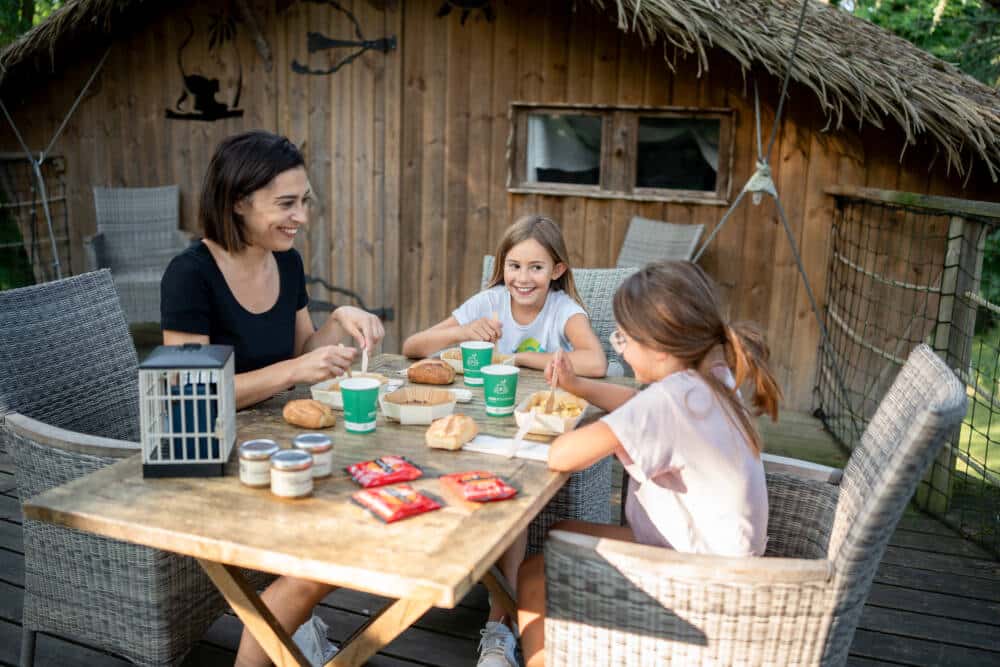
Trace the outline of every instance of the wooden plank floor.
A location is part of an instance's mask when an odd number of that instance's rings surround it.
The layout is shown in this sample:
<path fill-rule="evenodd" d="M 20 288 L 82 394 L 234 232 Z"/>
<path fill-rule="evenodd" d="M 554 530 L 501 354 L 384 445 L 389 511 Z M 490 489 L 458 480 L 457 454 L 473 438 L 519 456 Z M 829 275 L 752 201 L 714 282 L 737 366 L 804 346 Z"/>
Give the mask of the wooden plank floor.
<path fill-rule="evenodd" d="M 1000 563 L 984 550 L 967 541 L 936 520 L 912 511 L 903 519 L 880 566 L 851 650 L 850 665 L 1000 665 Z M 455 610 L 432 610 L 368 664 L 387 667 L 426 666 L 443 667 L 474 665 L 480 627 L 485 623 L 487 601 L 484 589 L 476 588 Z M 21 612 L 24 582 L 20 508 L 16 496 L 11 459 L 0 453 L 0 665 L 17 665 L 21 636 Z M 784 414 L 778 427 L 762 425 L 768 451 L 838 465 L 845 458 L 810 416 Z M 384 601 L 374 596 L 341 589 L 330 595 L 317 611 L 330 627 L 331 640 L 342 640 Z M 65 638 L 39 636 L 35 664 L 41 667 L 127 665 L 126 661 Z M 185 661 L 185 666 L 231 666 L 242 624 L 230 613 L 217 621 Z M 617 488 L 610 501 L 617 507 Z"/>

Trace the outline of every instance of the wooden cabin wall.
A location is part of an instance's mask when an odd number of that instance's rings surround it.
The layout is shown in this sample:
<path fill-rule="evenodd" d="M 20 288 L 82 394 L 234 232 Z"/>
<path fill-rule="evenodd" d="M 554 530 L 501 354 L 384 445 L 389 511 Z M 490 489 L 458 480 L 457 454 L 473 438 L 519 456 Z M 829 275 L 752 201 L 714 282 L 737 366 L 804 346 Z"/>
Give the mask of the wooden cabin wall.
<path fill-rule="evenodd" d="M 85 270 L 82 238 L 95 232 L 92 186 L 135 187 L 176 184 L 180 187 L 181 228 L 198 233 L 197 200 L 206 167 L 217 144 L 225 137 L 248 129 L 264 129 L 285 134 L 303 150 L 316 201 L 308 231 L 295 241 L 310 273 L 360 293 L 370 307 L 398 304 L 395 232 L 386 239 L 384 220 L 398 216 L 398 152 L 385 159 L 399 143 L 399 51 L 387 55 L 369 51 L 330 76 L 307 76 L 291 72 L 293 60 L 321 69 L 346 51 L 307 53 L 306 33 L 312 31 L 344 39 L 357 39 L 345 16 L 326 5 L 298 2 L 277 13 L 274 1 L 260 0 L 250 3 L 270 47 L 273 65 L 268 71 L 244 22 L 236 28 L 243 83 L 239 106 L 244 116 L 208 122 L 165 119 L 165 109 L 174 108 L 183 90 L 176 53 L 188 34 L 188 16 L 199 30 L 184 52 L 186 66 L 223 80 L 217 99 L 226 101 L 238 75 L 235 58 L 224 51 L 216 61 L 207 51 L 206 27 L 218 8 L 208 3 L 188 2 L 136 34 L 116 40 L 103 69 L 53 149 L 65 158 L 73 243 L 73 273 Z M 97 62 L 100 52 L 26 94 L 4 90 L 5 102 L 17 108 L 16 121 L 31 149 L 38 151 L 45 147 Z M 339 4 L 355 14 L 368 40 L 401 33 L 400 9 L 379 10 L 364 0 L 344 0 Z M 0 132 L 2 151 L 20 150 L 11 132 Z M 398 323 L 388 326 L 387 349 L 398 349 Z M 313 298 L 331 299 L 321 288 L 313 288 Z M 333 295 L 332 301 L 343 303 L 345 298 Z"/>
<path fill-rule="evenodd" d="M 165 120 L 163 110 L 174 105 L 181 91 L 175 56 L 190 14 L 204 21 L 213 10 L 198 3 L 187 4 L 141 32 L 116 42 L 103 72 L 55 147 L 67 160 L 76 271 L 83 270 L 80 239 L 94 230 L 92 185 L 139 186 L 178 183 L 181 189 L 182 227 L 196 232 L 196 198 L 208 159 L 219 139 L 254 126 L 285 133 L 303 148 L 318 204 L 307 234 L 298 243 L 310 272 L 360 292 L 369 305 L 396 308 L 384 349 L 396 351 L 403 336 L 437 322 L 478 289 L 483 254 L 492 253 L 506 226 L 522 214 L 540 211 L 561 223 L 574 267 L 612 267 L 633 214 L 680 223 L 705 223 L 706 235 L 725 211 L 725 206 L 511 194 L 506 189 L 510 105 L 513 101 L 620 105 L 729 107 L 737 111 L 731 199 L 754 169 L 753 84 L 729 56 L 712 50 L 709 70 L 700 74 L 694 58 L 676 58 L 663 44 L 643 45 L 637 37 L 619 32 L 615 17 L 582 2 L 510 0 L 494 4 L 495 21 L 474 9 L 463 25 L 460 8 L 437 17 L 442 1 L 410 1 L 379 10 L 368 0 L 347 0 L 342 4 L 356 14 L 367 39 L 396 35 L 400 48 L 386 55 L 370 51 L 331 76 L 308 77 L 290 71 L 293 59 L 319 68 L 329 63 L 329 54 L 306 52 L 306 31 L 346 38 L 345 20 L 326 5 L 298 2 L 278 13 L 271 1 L 251 3 L 271 47 L 274 68 L 267 72 L 243 23 L 237 27 L 244 79 L 243 118 L 204 123 Z M 995 188 L 979 165 L 966 189 L 939 157 L 929 172 L 933 148 L 909 147 L 900 163 L 903 135 L 898 129 L 856 128 L 848 118 L 842 128 L 829 128 L 812 92 L 795 85 L 772 154 L 772 170 L 814 292 L 822 307 L 825 297 L 833 200 L 824 190 L 835 183 L 996 200 Z M 720 284 L 731 318 L 759 321 L 772 341 L 773 365 L 792 409 L 810 408 L 819 331 L 773 203 L 766 199 L 759 207 L 743 203 L 709 247 L 702 263 Z M 12 105 L 33 149 L 44 147 L 97 58 L 82 62 Z M 765 134 L 773 121 L 780 82 L 760 73 L 761 112 Z M 0 132 L 0 149 L 16 150 L 12 136 Z"/>
<path fill-rule="evenodd" d="M 637 215 L 680 223 L 705 223 L 707 234 L 726 210 L 725 206 L 597 199 L 563 196 L 508 194 L 506 186 L 510 102 L 729 107 L 737 111 L 732 199 L 755 167 L 752 82 L 726 53 L 710 52 L 710 69 L 699 77 L 694 59 L 676 59 L 674 73 L 667 66 L 662 43 L 646 47 L 635 36 L 619 32 L 614 16 L 599 13 L 586 3 L 576 3 L 576 12 L 567 12 L 564 3 L 514 1 L 497 5 L 496 21 L 490 23 L 473 14 L 466 23 L 436 18 L 423 2 L 406 3 L 404 19 L 407 35 L 421 38 L 404 40 L 403 170 L 400 239 L 402 274 L 403 331 L 414 331 L 437 323 L 479 288 L 482 254 L 492 253 L 505 227 L 523 214 L 538 212 L 553 217 L 562 225 L 573 267 L 613 267 L 631 217 Z M 850 117 L 838 131 L 830 131 L 809 90 L 793 85 L 786 113 L 771 155 L 773 175 L 819 306 L 825 303 L 833 200 L 824 190 L 835 183 L 994 199 L 981 167 L 965 191 L 960 180 L 945 175 L 941 156 L 930 174 L 932 148 L 911 146 L 899 162 L 904 140 L 901 130 L 854 129 Z M 765 328 L 772 346 L 772 363 L 791 409 L 811 409 L 819 330 L 774 204 L 766 198 L 760 206 L 743 203 L 712 242 L 701 263 L 720 284 L 732 319 L 754 319 Z M 780 82 L 766 75 L 758 75 L 765 142 L 774 118 Z"/>

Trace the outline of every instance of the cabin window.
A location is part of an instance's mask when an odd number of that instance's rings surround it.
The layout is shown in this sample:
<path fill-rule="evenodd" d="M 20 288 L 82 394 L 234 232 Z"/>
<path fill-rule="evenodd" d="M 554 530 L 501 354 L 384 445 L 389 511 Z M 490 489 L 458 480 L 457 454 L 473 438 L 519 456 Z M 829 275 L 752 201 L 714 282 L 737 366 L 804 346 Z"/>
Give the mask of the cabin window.
<path fill-rule="evenodd" d="M 642 200 L 677 201 L 721 204 L 728 203 L 729 193 L 734 111 L 727 109 L 559 106 L 516 103 L 512 105 L 512 140 L 509 155 L 509 191 L 517 193 L 534 193 Z"/>

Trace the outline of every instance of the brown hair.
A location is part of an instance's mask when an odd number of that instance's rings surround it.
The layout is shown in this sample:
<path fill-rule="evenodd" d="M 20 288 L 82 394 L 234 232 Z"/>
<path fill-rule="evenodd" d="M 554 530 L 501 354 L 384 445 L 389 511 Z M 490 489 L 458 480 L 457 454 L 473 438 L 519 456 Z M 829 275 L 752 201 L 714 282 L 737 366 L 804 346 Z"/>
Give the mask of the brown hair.
<path fill-rule="evenodd" d="M 220 143 L 210 161 L 204 179 L 199 206 L 199 217 L 206 238 L 217 243 L 229 252 L 239 253 L 247 246 L 245 226 L 242 218 L 234 209 L 237 202 L 269 184 L 278 175 L 290 169 L 304 166 L 303 156 L 296 146 L 285 137 L 258 130 L 230 136 Z"/>
<path fill-rule="evenodd" d="M 613 303 L 615 318 L 624 331 L 641 344 L 652 349 L 671 354 L 702 377 L 720 400 L 730 418 L 734 418 L 756 453 L 761 452 L 761 440 L 749 413 L 736 394 L 708 370 L 701 369 L 700 364 L 716 344 L 724 345 L 727 362 L 734 374 L 737 388 L 749 378 L 753 383 L 753 416 L 765 413 L 776 421 L 781 392 L 768 366 L 769 350 L 761 331 L 751 323 L 727 324 L 723 319 L 721 306 L 714 284 L 699 266 L 687 261 L 671 261 L 650 264 L 627 278 L 615 294 Z"/>
<path fill-rule="evenodd" d="M 562 290 L 585 309 L 585 307 L 576 289 L 568 259 L 568 254 L 561 230 L 552 219 L 537 215 L 529 215 L 521 218 L 508 228 L 497 248 L 492 273 L 486 287 L 491 287 L 504 284 L 504 268 L 507 256 L 514 246 L 526 240 L 533 239 L 543 246 L 549 254 L 554 263 L 563 263 L 567 269 L 561 276 L 550 283 L 550 289 Z"/>

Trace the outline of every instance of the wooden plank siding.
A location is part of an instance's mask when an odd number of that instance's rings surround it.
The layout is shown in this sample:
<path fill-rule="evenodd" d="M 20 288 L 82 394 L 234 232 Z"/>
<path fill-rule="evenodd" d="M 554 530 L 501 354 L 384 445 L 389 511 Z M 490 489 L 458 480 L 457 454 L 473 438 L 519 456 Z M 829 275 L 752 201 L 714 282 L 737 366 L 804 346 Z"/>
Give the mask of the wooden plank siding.
<path fill-rule="evenodd" d="M 403 336 L 438 322 L 478 289 L 482 254 L 492 253 L 506 226 L 522 214 L 537 212 L 554 217 L 564 230 L 572 265 L 582 267 L 613 266 L 632 215 L 706 226 L 706 236 L 725 211 L 726 205 L 605 199 L 507 192 L 511 102 L 720 107 L 736 111 L 730 201 L 735 198 L 755 167 L 753 77 L 759 81 L 764 142 L 770 133 L 781 82 L 759 70 L 744 74 L 732 58 L 711 48 L 707 73 L 663 43 L 643 44 L 637 35 L 619 30 L 616 15 L 587 3 L 517 0 L 495 5 L 495 21 L 476 10 L 462 23 L 460 9 L 438 18 L 438 0 L 387 4 L 348 0 L 340 4 L 355 14 L 368 40 L 396 35 L 398 48 L 387 54 L 369 51 L 331 76 L 303 76 L 290 71 L 292 60 L 324 68 L 349 50 L 306 51 L 307 31 L 352 40 L 353 26 L 330 6 L 299 2 L 279 11 L 272 2 L 250 2 L 271 49 L 274 67 L 266 70 L 244 23 L 238 23 L 236 40 L 243 70 L 242 117 L 205 123 L 165 120 L 164 113 L 182 93 L 176 52 L 188 34 L 188 15 L 203 29 L 215 9 L 211 3 L 188 2 L 167 10 L 143 29 L 116 39 L 103 71 L 55 147 L 66 159 L 74 273 L 84 270 L 82 238 L 94 231 L 92 185 L 146 186 L 177 182 L 181 189 L 181 227 L 197 232 L 197 198 L 206 163 L 219 140 L 238 131 L 258 127 L 286 134 L 303 148 L 317 202 L 310 228 L 297 242 L 309 272 L 359 292 L 369 305 L 395 308 L 384 349 L 397 352 Z M 838 183 L 998 201 L 1000 197 L 979 166 L 965 186 L 926 140 L 902 153 L 903 133 L 895 126 L 859 128 L 849 117 L 830 128 L 811 91 L 794 84 L 770 160 L 816 298 L 825 301 L 833 202 L 823 189 Z M 773 203 L 765 199 L 758 207 L 743 203 L 710 246 L 701 262 L 720 284 L 731 317 L 758 321 L 770 335 L 774 364 L 791 409 L 810 409 L 819 332 Z M 6 99 L 32 148 L 44 148 L 101 53 L 96 50 L 37 89 Z M 225 100 L 236 78 L 235 63 L 227 56 L 203 71 L 222 77 Z M 208 63 L 207 41 L 201 32 L 184 51 L 185 62 Z M 0 150 L 17 150 L 12 134 L 0 131 Z M 628 177 L 620 163 L 608 178 Z M 903 238 L 886 236 L 881 243 L 900 244 Z"/>

